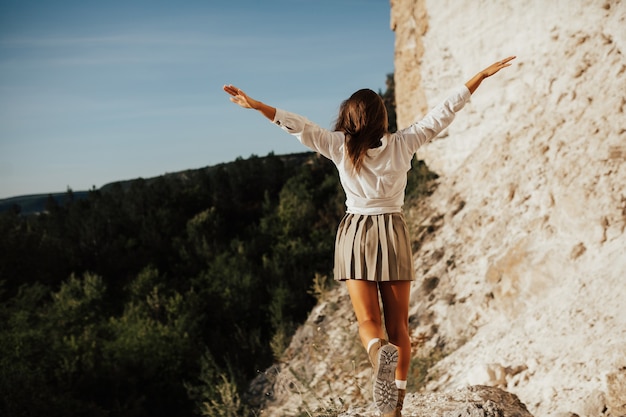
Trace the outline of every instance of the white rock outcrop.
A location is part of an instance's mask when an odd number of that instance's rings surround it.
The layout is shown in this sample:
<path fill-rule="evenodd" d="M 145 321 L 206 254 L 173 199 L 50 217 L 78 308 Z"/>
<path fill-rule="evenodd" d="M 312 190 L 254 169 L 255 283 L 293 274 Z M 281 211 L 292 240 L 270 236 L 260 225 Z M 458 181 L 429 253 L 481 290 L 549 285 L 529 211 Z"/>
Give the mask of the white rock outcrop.
<path fill-rule="evenodd" d="M 626 106 L 626 3 L 617 1 L 524 1 L 487 0 L 471 2 L 392 0 L 392 23 L 396 31 L 396 93 L 400 126 L 410 124 L 416 111 L 434 105 L 450 89 L 493 61 L 516 54 L 514 65 L 484 82 L 442 139 L 423 148 L 419 156 L 442 177 L 426 211 L 412 210 L 416 232 L 433 225 L 437 230 L 425 238 L 416 254 L 416 270 L 428 282 L 436 277 L 438 284 L 426 298 L 420 290 L 413 293 L 413 315 L 429 319 L 414 328 L 416 334 L 427 334 L 437 327 L 436 338 L 456 350 L 437 365 L 436 377 L 426 388 L 431 391 L 473 384 L 496 385 L 518 395 L 535 416 L 572 412 L 583 416 L 624 415 L 624 391 L 617 388 L 626 373 Z M 417 80 L 428 104 L 420 103 L 420 95 L 400 88 L 401 80 Z M 423 50 L 416 66 L 403 62 L 418 43 Z M 427 27 L 418 40 L 406 40 L 416 27 Z M 416 9 L 413 15 L 406 14 L 407 4 Z"/>

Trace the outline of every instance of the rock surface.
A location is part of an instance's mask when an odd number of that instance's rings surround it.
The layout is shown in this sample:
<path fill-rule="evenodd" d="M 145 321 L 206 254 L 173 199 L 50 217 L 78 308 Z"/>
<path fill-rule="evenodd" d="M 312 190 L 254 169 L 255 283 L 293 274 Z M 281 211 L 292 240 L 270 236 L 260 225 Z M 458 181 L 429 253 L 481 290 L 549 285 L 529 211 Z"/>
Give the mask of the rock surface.
<path fill-rule="evenodd" d="M 471 384 L 495 385 L 517 394 L 535 416 L 575 413 L 581 416 L 624 415 L 623 377 L 626 353 L 626 158 L 626 3 L 615 1 L 514 1 L 482 0 L 460 7 L 457 1 L 425 1 L 429 30 L 422 36 L 421 83 L 430 107 L 451 87 L 497 59 L 517 54 L 514 65 L 484 82 L 442 139 L 423 148 L 419 156 L 442 176 L 426 210 L 412 212 L 417 233 L 426 227 L 437 230 L 425 237 L 416 254 L 416 268 L 424 283 L 437 278 L 438 285 L 427 296 L 415 290 L 411 310 L 418 323 L 413 332 L 444 341 L 451 352 L 433 371 L 439 375 L 427 385 L 426 390 L 448 389 Z M 414 1 L 400 0 L 391 3 L 397 31 L 413 25 L 412 20 L 394 13 L 395 5 Z M 410 123 L 410 113 L 403 113 L 398 109 L 399 125 Z"/>
<path fill-rule="evenodd" d="M 399 127 L 406 126 L 445 96 L 447 92 L 493 61 L 511 55 L 518 55 L 513 66 L 484 81 L 467 106 L 440 139 L 422 148 L 418 156 L 440 175 L 433 195 L 418 204 L 407 204 L 405 211 L 412 234 L 417 281 L 413 284 L 410 325 L 415 354 L 404 415 L 508 415 L 616 417 L 626 415 L 626 41 L 626 3 L 612 0 L 549 1 L 478 0 L 466 3 L 449 0 L 391 0 L 391 25 L 396 34 L 395 72 Z M 345 288 L 341 285 L 327 295 L 296 334 L 282 362 L 258 377 L 252 389 L 263 398 L 263 415 L 280 416 L 313 415 L 372 416 L 370 372 Z M 502 396 L 469 401 L 464 412 L 446 399 L 488 391 Z M 520 407 L 506 414 L 503 409 L 519 400 Z"/>

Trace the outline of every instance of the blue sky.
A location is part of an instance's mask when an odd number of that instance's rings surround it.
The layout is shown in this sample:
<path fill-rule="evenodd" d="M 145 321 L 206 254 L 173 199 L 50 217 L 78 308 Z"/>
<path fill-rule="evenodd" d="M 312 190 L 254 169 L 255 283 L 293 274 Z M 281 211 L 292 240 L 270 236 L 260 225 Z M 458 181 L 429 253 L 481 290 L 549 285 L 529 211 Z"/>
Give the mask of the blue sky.
<path fill-rule="evenodd" d="M 152 177 L 181 170 L 199 168 L 252 155 L 283 154 L 307 150 L 294 139 L 252 111 L 246 111 L 229 102 L 221 87 L 228 82 L 236 85 L 252 96 L 274 106 L 301 113 L 323 126 L 331 127 L 340 102 L 360 87 L 384 91 L 386 75 L 393 72 L 394 35 L 390 28 L 389 0 L 304 0 L 106 1 L 42 1 L 0 0 L 0 199 L 20 195 L 65 191 L 68 187 L 78 192 L 119 180 Z"/>

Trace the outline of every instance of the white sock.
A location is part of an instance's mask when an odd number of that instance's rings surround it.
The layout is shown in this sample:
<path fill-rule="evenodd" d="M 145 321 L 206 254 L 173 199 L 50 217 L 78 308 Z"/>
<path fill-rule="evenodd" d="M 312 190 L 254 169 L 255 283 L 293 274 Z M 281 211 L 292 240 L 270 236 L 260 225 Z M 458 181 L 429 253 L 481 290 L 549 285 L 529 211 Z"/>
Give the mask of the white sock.
<path fill-rule="evenodd" d="M 367 349 L 367 352 L 370 352 L 371 347 L 376 343 L 380 342 L 381 339 L 379 338 L 374 338 L 369 341 Z"/>
<path fill-rule="evenodd" d="M 398 389 L 401 389 L 406 390 L 407 382 L 406 380 L 395 380 L 396 385 Z"/>

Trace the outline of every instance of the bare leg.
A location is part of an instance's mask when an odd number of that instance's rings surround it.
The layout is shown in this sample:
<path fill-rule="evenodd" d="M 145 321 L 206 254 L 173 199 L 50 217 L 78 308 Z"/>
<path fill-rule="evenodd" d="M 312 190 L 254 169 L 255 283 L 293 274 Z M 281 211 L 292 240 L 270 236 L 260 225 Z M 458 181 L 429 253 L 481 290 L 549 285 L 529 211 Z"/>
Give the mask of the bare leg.
<path fill-rule="evenodd" d="M 358 323 L 360 337 L 364 347 L 367 349 L 369 341 L 376 338 L 384 339 L 385 337 L 383 329 L 379 301 L 378 287 L 376 282 L 361 280 L 347 280 L 346 283 L 353 307 Z"/>
<path fill-rule="evenodd" d="M 359 326 L 359 332 L 362 343 L 366 349 L 374 370 L 372 389 L 374 403 L 380 412 L 387 415 L 398 407 L 399 392 L 395 380 L 404 375 L 408 374 L 408 366 L 399 375 L 397 367 L 399 359 L 399 348 L 394 341 L 383 346 L 377 345 L 376 350 L 371 352 L 368 345 L 374 338 L 385 340 L 385 332 L 383 328 L 379 300 L 379 285 L 382 296 L 384 286 L 377 282 L 360 280 L 348 280 L 347 286 Z M 389 303 L 396 302 L 390 294 L 394 294 L 390 286 L 386 286 L 388 293 L 386 297 L 387 307 L 393 310 L 395 307 Z M 409 310 L 401 306 L 401 310 Z"/>
<path fill-rule="evenodd" d="M 411 281 L 391 281 L 379 283 L 382 300 L 385 319 L 385 326 L 390 342 L 398 348 L 398 365 L 396 369 L 396 379 L 406 381 L 409 369 L 411 356 L 411 347 L 408 329 L 408 316 Z"/>

